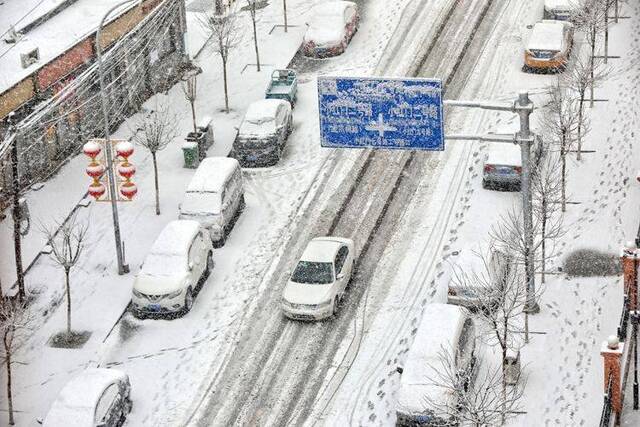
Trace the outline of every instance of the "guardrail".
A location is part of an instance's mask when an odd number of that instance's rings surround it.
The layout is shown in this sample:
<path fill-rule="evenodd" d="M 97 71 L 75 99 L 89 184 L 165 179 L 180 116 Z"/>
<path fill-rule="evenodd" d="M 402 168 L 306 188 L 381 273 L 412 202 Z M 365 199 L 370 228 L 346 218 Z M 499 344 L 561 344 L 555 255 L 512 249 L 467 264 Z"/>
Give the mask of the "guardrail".
<path fill-rule="evenodd" d="M 611 394 L 613 382 L 613 375 L 609 374 L 607 390 L 604 395 L 604 399 L 603 408 L 599 425 L 601 427 L 607 427 L 611 424 L 612 404 Z"/>

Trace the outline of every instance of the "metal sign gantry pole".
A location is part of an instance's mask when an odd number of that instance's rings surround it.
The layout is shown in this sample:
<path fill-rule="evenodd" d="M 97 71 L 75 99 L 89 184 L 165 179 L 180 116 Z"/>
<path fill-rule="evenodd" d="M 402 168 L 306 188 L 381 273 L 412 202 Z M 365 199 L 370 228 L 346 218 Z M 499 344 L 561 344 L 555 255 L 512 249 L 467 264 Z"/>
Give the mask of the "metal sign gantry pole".
<path fill-rule="evenodd" d="M 530 116 L 534 109 L 533 103 L 530 99 L 528 92 L 524 91 L 519 93 L 518 97 L 513 103 L 505 102 L 477 101 L 445 100 L 443 105 L 453 107 L 462 107 L 511 112 L 518 114 L 520 119 L 520 129 L 515 135 L 446 135 L 444 139 L 455 140 L 479 140 L 483 141 L 516 143 L 520 145 L 521 149 L 522 177 L 521 187 L 525 241 L 525 261 L 526 275 L 528 279 L 527 288 L 527 298 L 525 309 L 527 313 L 539 313 L 539 306 L 536 300 L 533 237 L 533 216 L 531 186 L 531 148 L 536 136 L 530 131 Z"/>

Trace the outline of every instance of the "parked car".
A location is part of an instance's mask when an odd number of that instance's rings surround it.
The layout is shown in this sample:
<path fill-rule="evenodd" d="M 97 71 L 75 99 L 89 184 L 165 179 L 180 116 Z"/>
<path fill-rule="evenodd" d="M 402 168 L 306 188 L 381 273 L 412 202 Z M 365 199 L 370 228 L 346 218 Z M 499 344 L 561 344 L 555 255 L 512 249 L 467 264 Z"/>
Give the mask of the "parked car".
<path fill-rule="evenodd" d="M 521 151 L 519 145 L 503 143 L 489 143 L 488 154 L 484 164 L 483 171 L 482 187 L 486 189 L 494 189 L 498 188 L 516 191 L 520 190 L 522 172 Z"/>
<path fill-rule="evenodd" d="M 282 99 L 287 101 L 291 104 L 292 108 L 295 104 L 297 96 L 297 75 L 295 71 L 290 69 L 280 69 L 272 71 L 271 79 L 265 92 L 265 99 Z"/>
<path fill-rule="evenodd" d="M 323 58 L 342 54 L 358 29 L 359 22 L 359 18 L 357 6 L 354 2 L 348 1 L 329 1 L 316 6 L 313 11 L 313 18 L 307 23 L 308 28 L 304 36 L 302 48 L 305 56 Z"/>
<path fill-rule="evenodd" d="M 435 426 L 456 425 L 448 414 L 441 412 L 442 407 L 455 407 L 458 403 L 456 395 L 444 387 L 434 384 L 440 377 L 438 373 L 442 371 L 442 351 L 448 352 L 454 366 L 446 367 L 457 374 L 458 388 L 465 391 L 471 386 L 476 372 L 475 338 L 475 326 L 468 310 L 460 306 L 433 303 L 426 307 L 412 345 L 408 353 L 404 366 L 397 369 L 401 374 L 396 410 L 397 419 L 396 426 Z"/>
<path fill-rule="evenodd" d="M 276 164 L 280 159 L 289 135 L 292 130 L 292 115 L 290 102 L 279 99 L 265 99 L 251 103 L 241 123 L 233 144 L 231 156 L 236 158 L 244 166 L 268 166 Z"/>
<path fill-rule="evenodd" d="M 130 398 L 130 383 L 128 375 L 118 369 L 94 368 L 88 368 L 65 385 L 52 405 L 43 422 L 43 427 L 118 427 L 123 425 L 132 407 L 132 402 Z"/>
<path fill-rule="evenodd" d="M 555 72 L 559 72 L 564 70 L 568 62 L 573 43 L 573 25 L 567 21 L 548 20 L 544 20 L 534 25 L 530 38 L 526 46 L 524 56 L 524 71 Z"/>
<path fill-rule="evenodd" d="M 551 20 L 570 20 L 578 12 L 581 5 L 579 0 L 545 0 L 543 18 Z"/>
<path fill-rule="evenodd" d="M 182 202 L 179 206 L 179 219 L 196 220 L 207 230 L 215 248 L 225 245 L 227 237 L 245 206 L 242 173 L 239 163 L 236 159 L 221 157 L 208 157 L 202 161 L 198 167 L 187 188 Z"/>
<path fill-rule="evenodd" d="M 307 320 L 318 320 L 330 317 L 338 313 L 339 306 L 352 275 L 356 258 L 354 241 L 350 239 L 337 237 L 319 237 L 311 240 L 308 244 L 283 291 L 282 304 L 284 315 L 292 319 Z"/>
<path fill-rule="evenodd" d="M 132 312 L 137 317 L 144 317 L 150 315 L 165 315 L 186 314 L 192 307 L 194 299 L 214 266 L 213 257 L 213 250 L 208 232 L 196 221 L 186 220 L 175 220 L 166 225 L 154 243 L 142 266 L 139 274 L 134 281 L 132 293 Z"/>
<path fill-rule="evenodd" d="M 499 289 L 503 288 L 515 266 L 512 258 L 506 251 L 493 246 L 489 251 L 488 260 L 484 261 L 471 251 L 460 251 L 453 268 L 460 269 L 460 275 L 463 276 L 468 273 L 477 274 L 481 281 L 472 280 L 460 284 L 456 279 L 456 273 L 453 274 L 454 278 L 448 285 L 448 292 L 447 303 L 462 306 L 472 311 L 480 309 L 485 310 L 495 309 L 498 303 L 500 294 Z M 495 289 L 496 293 L 492 294 Z"/>

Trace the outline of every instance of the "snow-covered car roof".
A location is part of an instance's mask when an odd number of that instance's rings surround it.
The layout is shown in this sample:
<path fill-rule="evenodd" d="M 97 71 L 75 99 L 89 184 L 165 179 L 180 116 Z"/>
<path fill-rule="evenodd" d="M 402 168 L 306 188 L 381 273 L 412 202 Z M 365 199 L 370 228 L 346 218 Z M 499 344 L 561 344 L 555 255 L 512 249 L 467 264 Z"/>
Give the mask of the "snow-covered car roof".
<path fill-rule="evenodd" d="M 457 343 L 465 320 L 468 316 L 466 309 L 459 306 L 447 304 L 434 303 L 427 306 L 412 345 L 408 353 L 401 378 L 401 383 L 398 398 L 398 410 L 407 414 L 424 413 L 427 404 L 425 400 L 426 395 L 434 402 L 445 403 L 453 397 L 444 387 L 438 387 L 433 384 L 439 379 L 438 372 L 441 367 L 440 352 L 452 351 Z"/>
<path fill-rule="evenodd" d="M 319 237 L 311 240 L 308 244 L 301 258 L 301 261 L 318 262 L 333 262 L 338 251 L 341 245 L 353 243 L 349 239 L 334 237 Z"/>
<path fill-rule="evenodd" d="M 278 107 L 284 104 L 289 105 L 287 101 L 279 99 L 261 99 L 263 100 L 256 101 L 250 104 L 245 114 L 244 120 L 249 121 L 259 122 L 266 119 L 275 118 Z"/>
<path fill-rule="evenodd" d="M 208 192 L 217 193 L 221 192 L 224 185 L 231 174 L 240 166 L 236 159 L 225 157 L 206 157 L 199 165 L 187 188 L 187 192 Z"/>
<path fill-rule="evenodd" d="M 527 49 L 532 50 L 544 50 L 559 51 L 563 49 L 564 35 L 563 33 L 565 26 L 571 26 L 571 24 L 564 21 L 544 20 L 535 24 L 527 45 Z"/>
<path fill-rule="evenodd" d="M 48 427 L 94 427 L 94 412 L 99 399 L 106 388 L 115 383 L 122 382 L 128 382 L 128 375 L 118 369 L 94 368 L 89 368 L 71 380 L 65 385 L 52 405 L 50 410 L 44 419 L 43 426 Z"/>
<path fill-rule="evenodd" d="M 521 166 L 521 150 L 519 145 L 514 144 L 493 142 L 495 143 L 489 143 L 488 148 L 488 156 L 484 164 L 510 166 Z"/>
<path fill-rule="evenodd" d="M 200 225 L 197 221 L 189 220 L 174 220 L 167 224 L 155 241 L 150 252 L 151 254 L 182 255 L 187 253 L 194 238 L 200 229 Z"/>
<path fill-rule="evenodd" d="M 313 14 L 314 18 L 318 17 L 328 17 L 335 16 L 341 18 L 343 17 L 344 12 L 347 7 L 357 7 L 356 3 L 349 1 L 331 1 L 329 2 L 321 3 L 313 8 Z"/>
<path fill-rule="evenodd" d="M 578 0 L 545 0 L 544 4 L 546 9 L 551 10 L 558 10 L 567 11 L 579 9 L 580 3 Z"/>

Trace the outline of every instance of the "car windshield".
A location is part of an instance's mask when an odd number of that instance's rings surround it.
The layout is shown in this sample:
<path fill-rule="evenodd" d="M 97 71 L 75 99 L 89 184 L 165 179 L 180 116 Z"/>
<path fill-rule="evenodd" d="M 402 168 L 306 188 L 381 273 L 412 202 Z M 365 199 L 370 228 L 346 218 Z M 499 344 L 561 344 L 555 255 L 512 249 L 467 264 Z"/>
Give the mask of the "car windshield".
<path fill-rule="evenodd" d="M 316 262 L 300 261 L 296 267 L 290 280 L 297 283 L 312 284 L 328 284 L 333 282 L 333 274 L 332 263 L 328 262 Z"/>
<path fill-rule="evenodd" d="M 142 268 L 142 273 L 146 275 L 160 277 L 170 277 L 179 275 L 186 270 L 186 262 L 185 257 L 177 254 L 151 253 L 147 257 Z"/>
<path fill-rule="evenodd" d="M 196 214 L 205 215 L 203 214 L 216 215 L 220 213 L 220 194 L 215 192 L 186 192 L 184 200 L 180 208 L 182 213 L 187 214 Z"/>
<path fill-rule="evenodd" d="M 246 120 L 243 122 L 241 132 L 245 134 L 263 134 L 274 133 L 276 125 L 275 123 L 275 119 L 271 117 L 266 118 Z"/>

